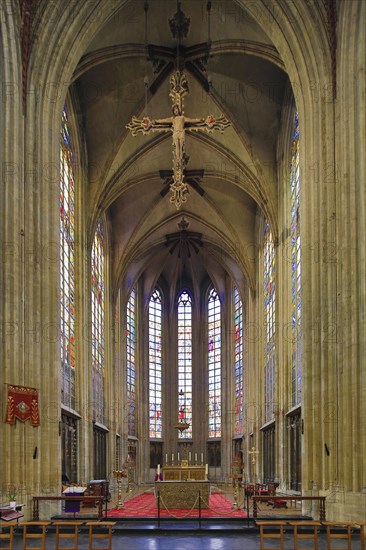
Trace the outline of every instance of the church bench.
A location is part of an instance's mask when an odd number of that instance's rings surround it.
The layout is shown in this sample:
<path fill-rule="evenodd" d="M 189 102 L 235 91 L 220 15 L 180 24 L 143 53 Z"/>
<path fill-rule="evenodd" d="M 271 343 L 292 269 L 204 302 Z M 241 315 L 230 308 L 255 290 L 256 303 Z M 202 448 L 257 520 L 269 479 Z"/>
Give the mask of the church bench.
<path fill-rule="evenodd" d="M 17 523 L 13 522 L 7 523 L 0 521 L 0 540 L 5 542 L 6 540 L 9 544 L 9 546 L 5 547 L 6 546 L 1 546 L 1 548 L 8 548 L 8 550 L 12 550 L 13 548 L 13 530 L 17 527 Z M 6 531 L 3 530 L 5 529 Z"/>
<path fill-rule="evenodd" d="M 32 550 L 32 548 L 35 550 L 45 550 L 46 540 L 46 535 L 47 527 L 52 523 L 48 521 L 31 521 L 23 523 L 23 550 Z M 37 544 L 41 543 L 41 546 L 34 547 L 33 541 L 37 540 Z M 27 544 L 29 540 L 29 545 Z"/>
<path fill-rule="evenodd" d="M 322 525 L 325 526 L 326 530 L 327 544 L 327 549 L 330 550 L 340 548 L 336 546 L 332 546 L 332 540 L 347 540 L 347 550 L 352 550 L 351 539 L 351 529 L 356 525 L 352 522 L 322 521 Z"/>
<path fill-rule="evenodd" d="M 365 530 L 366 522 L 356 522 L 354 527 L 360 530 L 360 545 L 361 550 L 366 550 L 365 545 Z"/>
<path fill-rule="evenodd" d="M 254 522 L 259 526 L 260 532 L 260 550 L 284 550 L 284 536 L 286 521 L 276 520 L 272 521 L 263 520 Z M 279 540 L 279 546 L 266 546 L 266 542 L 268 539 L 275 540 Z"/>
<path fill-rule="evenodd" d="M 294 544 L 294 550 L 298 550 L 306 546 L 299 546 L 299 541 L 308 539 L 312 540 L 314 550 L 318 550 L 318 537 L 319 527 L 321 526 L 321 522 L 312 520 L 308 521 L 300 520 L 302 521 L 291 521 L 287 523 L 293 528 Z"/>
<path fill-rule="evenodd" d="M 106 550 L 112 550 L 112 528 L 117 522 L 106 521 L 108 522 L 100 522 L 92 521 L 85 523 L 89 531 L 89 550 L 102 550 L 102 548 Z M 97 540 L 98 542 L 102 539 L 107 546 L 99 547 L 94 546 L 94 541 Z"/>

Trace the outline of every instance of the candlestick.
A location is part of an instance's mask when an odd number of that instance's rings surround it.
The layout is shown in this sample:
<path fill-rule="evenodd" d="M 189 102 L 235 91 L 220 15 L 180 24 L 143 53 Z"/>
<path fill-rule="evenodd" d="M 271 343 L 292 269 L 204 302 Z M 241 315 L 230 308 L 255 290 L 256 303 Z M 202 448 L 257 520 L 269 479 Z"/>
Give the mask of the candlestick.
<path fill-rule="evenodd" d="M 126 474 L 125 470 L 114 470 L 113 473 L 114 475 L 117 479 L 117 485 L 118 489 L 117 498 L 118 498 L 117 509 L 125 508 L 124 507 L 124 505 L 122 497 L 122 479 Z"/>

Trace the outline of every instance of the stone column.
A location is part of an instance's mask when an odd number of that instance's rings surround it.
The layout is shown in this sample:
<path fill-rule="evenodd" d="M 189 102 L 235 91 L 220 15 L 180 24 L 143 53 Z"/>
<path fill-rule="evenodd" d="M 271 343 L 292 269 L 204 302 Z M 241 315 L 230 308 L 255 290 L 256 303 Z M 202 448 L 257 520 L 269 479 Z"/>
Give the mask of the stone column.
<path fill-rule="evenodd" d="M 19 7 L 14 1 L 13 5 L 8 3 L 5 9 L 0 9 L 0 22 L 1 50 L 0 75 L 2 83 L 3 102 L 2 119 L 0 124 L 1 140 L 0 156 L 2 176 L 0 204 L 1 214 L 0 234 L 1 240 L 1 297 L 2 363 L 0 371 L 0 379 L 4 404 L 6 393 L 6 384 L 15 384 L 24 385 L 30 381 L 24 364 L 25 360 L 24 338 L 25 324 L 25 262 L 24 195 L 25 191 L 24 172 L 24 121 L 21 92 L 22 86 L 20 70 L 21 65 L 20 50 L 14 46 L 18 43 L 17 17 L 20 21 Z M 32 458 L 34 450 L 38 443 L 37 439 L 32 441 L 32 446 L 26 449 L 25 440 L 28 434 L 38 435 L 39 428 L 33 428 L 28 422 L 24 423 L 17 421 L 15 425 L 5 424 L 3 420 L 0 424 L 1 454 L 0 467 L 1 489 L 3 493 L 3 502 L 6 502 L 6 489 L 9 482 L 22 487 L 22 499 L 28 500 L 31 489 L 23 466 L 26 452 L 30 463 L 35 462 Z"/>
<path fill-rule="evenodd" d="M 337 144 L 336 148 L 337 208 L 338 215 L 337 256 L 338 295 L 339 299 L 337 325 L 338 388 L 339 402 L 337 413 L 338 423 L 338 450 L 337 483 L 335 490 L 335 509 L 346 519 L 361 519 L 366 514 L 366 476 L 365 465 L 366 443 L 366 424 L 364 408 L 366 391 L 366 370 L 365 366 L 366 338 L 365 304 L 366 256 L 364 243 L 366 204 L 365 177 L 366 169 L 366 114 L 365 105 L 366 83 L 366 39 L 364 29 L 366 18 L 366 4 L 357 0 L 353 2 L 345 2 L 340 5 L 338 30 L 339 34 L 337 49 L 338 57 L 337 76 L 338 80 L 336 110 L 336 126 Z"/>

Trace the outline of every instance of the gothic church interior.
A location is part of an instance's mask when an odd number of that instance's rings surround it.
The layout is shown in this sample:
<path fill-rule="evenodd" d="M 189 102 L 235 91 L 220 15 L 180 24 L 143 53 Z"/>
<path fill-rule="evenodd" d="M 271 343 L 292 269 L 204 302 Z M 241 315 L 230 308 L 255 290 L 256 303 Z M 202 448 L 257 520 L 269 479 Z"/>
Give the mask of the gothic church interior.
<path fill-rule="evenodd" d="M 6 0 L 0 9 L 2 97 L 0 123 L 2 175 L 1 198 L 1 293 L 3 420 L 0 426 L 2 444 L 0 467 L 4 502 L 7 484 L 16 484 L 28 505 L 35 494 L 61 494 L 62 484 L 98 479 L 114 481 L 113 472 L 129 466 L 137 486 L 153 483 L 157 468 L 183 460 L 206 465 L 210 481 L 229 484 L 238 465 L 242 482 L 275 482 L 282 491 L 326 497 L 328 519 L 361 521 L 366 513 L 366 424 L 363 409 L 366 387 L 365 203 L 366 129 L 365 119 L 366 3 L 361 0 L 255 0 L 67 0 Z M 9 411 L 10 388 L 35 388 L 40 422 Z M 174 130 L 174 105 L 179 105 L 184 129 Z M 305 512 L 315 515 L 311 502 Z"/>

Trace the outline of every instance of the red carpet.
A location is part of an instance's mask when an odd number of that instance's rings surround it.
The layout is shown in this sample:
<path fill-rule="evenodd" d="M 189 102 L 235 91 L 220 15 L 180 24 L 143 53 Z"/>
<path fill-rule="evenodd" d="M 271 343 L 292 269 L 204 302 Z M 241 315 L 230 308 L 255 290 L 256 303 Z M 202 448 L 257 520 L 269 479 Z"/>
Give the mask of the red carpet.
<path fill-rule="evenodd" d="M 157 506 L 154 494 L 150 493 L 143 493 L 124 502 L 124 508 L 120 509 L 114 508 L 108 511 L 107 517 L 157 517 L 158 513 Z M 209 509 L 201 509 L 201 517 L 204 518 L 221 518 L 226 517 L 231 518 L 244 518 L 248 515 L 241 510 L 231 510 L 232 504 L 223 494 L 212 494 L 209 498 Z M 199 509 L 171 509 L 167 510 L 161 507 L 160 513 L 160 517 L 176 517 L 180 518 L 189 517 L 198 517 L 199 513 Z"/>

